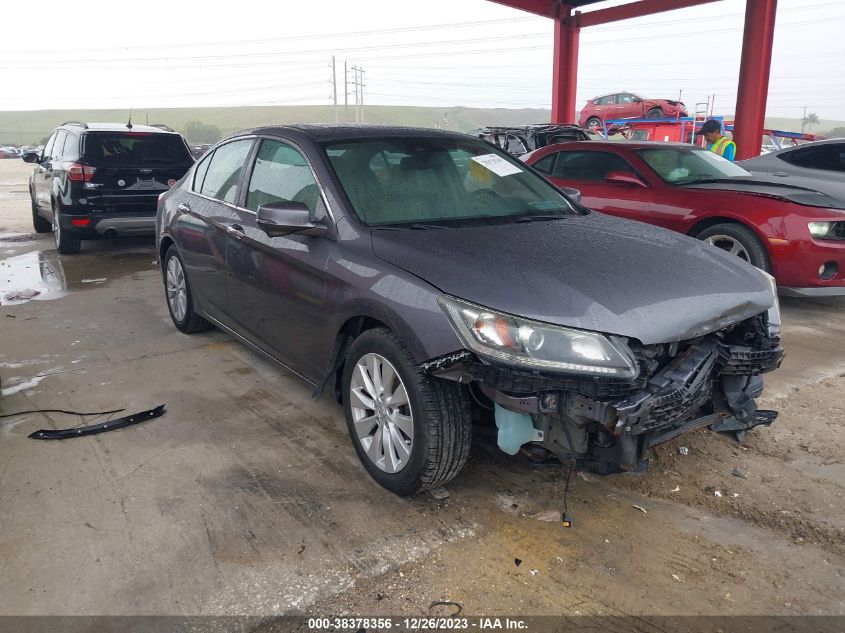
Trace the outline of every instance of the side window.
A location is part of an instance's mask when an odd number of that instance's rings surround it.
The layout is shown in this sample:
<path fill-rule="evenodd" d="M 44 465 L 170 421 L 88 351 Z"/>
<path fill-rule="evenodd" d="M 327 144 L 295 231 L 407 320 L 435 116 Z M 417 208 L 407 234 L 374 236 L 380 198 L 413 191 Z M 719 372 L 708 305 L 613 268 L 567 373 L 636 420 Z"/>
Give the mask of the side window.
<path fill-rule="evenodd" d="M 252 139 L 245 139 L 225 144 L 217 148 L 212 156 L 199 193 L 233 204 L 238 200 L 238 189 L 246 158 L 252 146 Z"/>
<path fill-rule="evenodd" d="M 618 95 L 617 104 L 629 104 L 633 102 L 633 95 L 627 93 L 623 93 Z"/>
<path fill-rule="evenodd" d="M 800 148 L 788 153 L 779 155 L 780 158 L 798 166 L 814 169 L 845 172 L 845 145 L 835 144 L 829 144 L 811 147 Z"/>
<path fill-rule="evenodd" d="M 604 181 L 608 173 L 618 171 L 633 173 L 633 169 L 623 158 L 610 152 L 592 151 L 584 151 L 580 152 L 559 152 L 553 175 L 559 178 L 578 181 Z"/>
<path fill-rule="evenodd" d="M 615 103 L 615 95 L 610 95 L 599 98 L 594 102 L 598 105 L 610 105 Z"/>
<path fill-rule="evenodd" d="M 526 153 L 528 150 L 522 139 L 515 135 L 508 134 L 507 137 L 505 151 L 512 154 L 518 155 Z"/>
<path fill-rule="evenodd" d="M 548 174 L 552 174 L 555 160 L 557 153 L 551 153 L 533 164 L 533 167 L 539 171 Z"/>
<path fill-rule="evenodd" d="M 61 155 L 67 159 L 74 159 L 78 158 L 78 137 L 74 134 L 66 131 L 66 137 Z"/>
<path fill-rule="evenodd" d="M 195 192 L 201 192 L 204 179 L 213 156 L 214 152 L 208 152 L 198 164 L 194 172 L 194 176 L 193 180 L 192 189 Z"/>
<path fill-rule="evenodd" d="M 48 161 L 52 158 L 53 154 L 52 154 L 56 139 L 58 135 L 58 132 L 54 132 L 48 141 L 43 151 L 42 157 L 44 161 Z"/>
<path fill-rule="evenodd" d="M 301 153 L 290 145 L 277 140 L 263 139 L 261 144 L 251 176 L 247 193 L 246 208 L 256 212 L 261 204 L 272 202 L 301 202 L 307 205 L 312 221 L 326 216 L 319 189 L 310 167 Z M 385 157 L 381 156 L 382 168 L 387 167 Z"/>
<path fill-rule="evenodd" d="M 60 130 L 57 135 L 53 148 L 52 153 L 52 157 L 58 159 L 64 157 L 63 148 L 67 134 L 64 130 Z"/>

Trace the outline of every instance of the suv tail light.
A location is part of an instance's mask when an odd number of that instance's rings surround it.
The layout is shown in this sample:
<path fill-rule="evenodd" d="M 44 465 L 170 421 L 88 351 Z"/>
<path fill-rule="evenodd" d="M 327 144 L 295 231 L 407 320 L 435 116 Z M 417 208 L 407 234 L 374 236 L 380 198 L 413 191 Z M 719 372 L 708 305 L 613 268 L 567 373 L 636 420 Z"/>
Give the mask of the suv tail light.
<path fill-rule="evenodd" d="M 67 169 L 68 178 L 72 181 L 77 182 L 90 182 L 96 172 L 96 168 L 77 162 L 73 162 Z"/>

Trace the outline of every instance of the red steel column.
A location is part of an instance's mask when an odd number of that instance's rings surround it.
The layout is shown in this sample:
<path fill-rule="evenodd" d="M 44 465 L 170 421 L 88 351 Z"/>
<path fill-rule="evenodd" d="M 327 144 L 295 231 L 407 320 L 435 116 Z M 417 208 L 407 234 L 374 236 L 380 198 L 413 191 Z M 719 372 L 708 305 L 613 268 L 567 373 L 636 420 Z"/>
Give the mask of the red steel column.
<path fill-rule="evenodd" d="M 567 8 L 554 22 L 554 37 L 551 123 L 571 123 L 575 121 L 578 56 L 580 29 L 577 25 L 577 14 L 573 17 Z"/>
<path fill-rule="evenodd" d="M 776 14 L 777 0 L 746 0 L 747 4 L 739 78 L 735 123 L 733 138 L 737 146 L 736 159 L 742 159 L 754 157 L 759 155 L 766 108 Z"/>

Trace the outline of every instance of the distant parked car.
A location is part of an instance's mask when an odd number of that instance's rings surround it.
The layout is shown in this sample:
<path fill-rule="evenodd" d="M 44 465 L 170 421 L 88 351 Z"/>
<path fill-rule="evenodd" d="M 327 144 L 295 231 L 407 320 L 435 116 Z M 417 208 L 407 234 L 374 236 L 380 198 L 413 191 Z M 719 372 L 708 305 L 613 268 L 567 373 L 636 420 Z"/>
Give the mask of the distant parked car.
<path fill-rule="evenodd" d="M 606 120 L 645 118 L 663 118 L 686 117 L 687 113 L 685 106 L 682 102 L 668 99 L 646 99 L 632 93 L 621 92 L 601 96 L 589 100 L 581 110 L 579 118 L 579 125 L 592 129 L 601 128 Z"/>
<path fill-rule="evenodd" d="M 576 125 L 544 124 L 534 124 L 522 126 L 495 126 L 480 128 L 471 134 L 488 141 L 516 157 L 544 146 L 575 141 L 603 140 L 602 136 L 592 131 Z"/>
<path fill-rule="evenodd" d="M 199 160 L 198 159 L 205 155 L 206 152 L 211 148 L 211 144 L 200 144 L 198 145 L 191 145 L 190 150 L 195 159 Z"/>
<path fill-rule="evenodd" d="M 16 148 L 8 147 L 0 147 L 0 159 L 9 159 L 18 158 L 20 155 Z"/>
<path fill-rule="evenodd" d="M 182 178 L 194 161 L 183 138 L 179 134 L 148 126 L 111 123 L 90 123 L 68 122 L 55 129 L 42 153 L 30 152 L 23 155 L 23 161 L 37 165 L 29 181 L 34 230 L 41 233 L 53 231 L 57 248 L 63 254 L 78 253 L 82 240 L 125 235 L 154 234 L 157 197 Z"/>
<path fill-rule="evenodd" d="M 816 189 L 845 202 L 845 139 L 840 138 L 817 141 L 773 151 L 757 157 L 738 162 L 742 167 L 759 176 L 771 181 Z"/>
<path fill-rule="evenodd" d="M 590 142 L 545 147 L 522 158 L 555 184 L 579 188 L 585 206 L 609 214 L 658 225 L 704 240 L 773 274 L 785 291 L 801 295 L 845 295 L 845 203 L 817 191 L 763 180 L 735 164 L 699 147 L 687 144 L 644 142 Z"/>
<path fill-rule="evenodd" d="M 179 184 L 159 198 L 158 241 L 165 298 L 175 327 L 188 334 L 216 325 L 316 385 L 315 395 L 328 388 L 343 404 L 352 443 L 365 468 L 384 488 L 409 495 L 447 482 L 460 471 L 469 453 L 473 419 L 498 429 L 498 446 L 513 455 L 525 444 L 605 473 L 640 466 L 647 449 L 695 428 L 739 432 L 773 421 L 776 413 L 756 410 L 755 400 L 764 389 L 761 375 L 780 364 L 779 311 L 772 278 L 741 261 L 680 234 L 595 213 L 573 204 L 532 169 L 480 139 L 442 131 L 387 127 L 290 125 L 247 130 L 216 145 Z M 330 442 L 321 458 L 332 459 Z"/>

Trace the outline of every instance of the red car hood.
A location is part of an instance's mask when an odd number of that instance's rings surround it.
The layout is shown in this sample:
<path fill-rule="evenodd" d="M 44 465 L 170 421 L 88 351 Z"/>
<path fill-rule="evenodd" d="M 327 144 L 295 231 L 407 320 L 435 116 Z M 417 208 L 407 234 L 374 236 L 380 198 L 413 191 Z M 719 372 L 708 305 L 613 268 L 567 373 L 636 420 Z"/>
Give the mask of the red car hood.
<path fill-rule="evenodd" d="M 845 210 L 845 201 L 839 200 L 821 192 L 806 188 L 781 183 L 769 182 L 759 179 L 725 179 L 723 180 L 686 185 L 683 187 L 691 189 L 701 189 L 778 198 L 782 200 L 805 206 Z"/>

